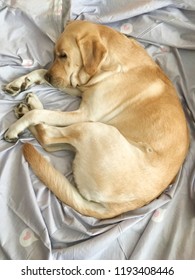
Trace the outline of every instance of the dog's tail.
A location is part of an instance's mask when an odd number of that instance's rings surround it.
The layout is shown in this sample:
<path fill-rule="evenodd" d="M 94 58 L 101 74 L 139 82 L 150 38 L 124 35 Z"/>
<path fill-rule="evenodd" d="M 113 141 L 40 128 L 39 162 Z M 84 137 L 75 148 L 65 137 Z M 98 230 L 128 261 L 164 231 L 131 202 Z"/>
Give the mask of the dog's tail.
<path fill-rule="evenodd" d="M 82 214 L 88 216 L 92 216 L 97 218 L 101 218 L 107 216 L 109 211 L 106 207 L 98 203 L 91 201 L 86 200 L 79 192 L 78 189 L 69 182 L 66 177 L 57 170 L 29 143 L 25 143 L 23 147 L 23 153 L 25 158 L 30 165 L 32 169 L 39 179 L 58 197 L 61 201 L 70 206 Z"/>

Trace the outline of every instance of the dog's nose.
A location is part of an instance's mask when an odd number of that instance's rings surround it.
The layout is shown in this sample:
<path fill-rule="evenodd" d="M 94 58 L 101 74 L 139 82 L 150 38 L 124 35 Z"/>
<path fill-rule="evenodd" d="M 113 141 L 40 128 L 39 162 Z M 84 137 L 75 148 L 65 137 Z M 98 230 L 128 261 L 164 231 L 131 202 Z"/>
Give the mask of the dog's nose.
<path fill-rule="evenodd" d="M 52 77 L 52 75 L 48 72 L 47 72 L 44 77 L 46 81 L 49 81 L 47 82 L 51 83 Z"/>

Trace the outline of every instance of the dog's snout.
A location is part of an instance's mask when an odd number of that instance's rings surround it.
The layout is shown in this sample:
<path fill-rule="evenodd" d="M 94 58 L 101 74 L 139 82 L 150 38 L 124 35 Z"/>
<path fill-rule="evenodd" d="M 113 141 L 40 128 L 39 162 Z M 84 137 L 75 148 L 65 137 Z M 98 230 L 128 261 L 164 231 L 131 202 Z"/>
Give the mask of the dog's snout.
<path fill-rule="evenodd" d="M 47 82 L 51 83 L 52 77 L 52 75 L 48 72 L 47 72 L 44 77 Z"/>

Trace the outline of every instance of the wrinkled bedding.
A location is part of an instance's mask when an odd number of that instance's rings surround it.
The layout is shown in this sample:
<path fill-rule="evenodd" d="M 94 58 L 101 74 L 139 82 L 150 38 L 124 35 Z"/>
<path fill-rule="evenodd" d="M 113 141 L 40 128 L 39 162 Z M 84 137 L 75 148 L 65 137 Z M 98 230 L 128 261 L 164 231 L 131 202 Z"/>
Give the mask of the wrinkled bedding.
<path fill-rule="evenodd" d="M 75 110 L 79 105 L 80 100 L 63 93 L 47 85 L 36 85 L 14 97 L 9 96 L 0 88 L 0 222 L 0 259 L 72 259 L 177 259 L 195 259 L 195 240 L 194 236 L 195 228 L 195 2 L 191 0 L 142 1 L 124 0 L 74 0 L 70 1 L 56 0 L 14 0 L 0 1 L 0 87 L 16 78 L 35 69 L 48 68 L 53 58 L 53 46 L 68 19 L 80 19 L 93 21 L 110 26 L 124 33 L 137 39 L 171 79 L 178 91 L 179 96 L 186 114 L 190 131 L 191 143 L 188 155 L 174 183 L 168 187 L 160 197 L 149 204 L 135 211 L 131 211 L 112 219 L 102 220 L 83 216 L 61 202 L 38 180 L 29 167 L 23 156 L 21 151 L 23 143 L 29 142 L 36 146 L 53 165 L 72 181 L 73 179 L 71 165 L 74 156 L 73 152 L 65 151 L 48 153 L 43 150 L 28 130 L 23 133 L 17 143 L 8 143 L 3 140 L 3 134 L 10 124 L 16 120 L 13 110 L 14 106 L 23 100 L 27 93 L 31 91 L 35 92 L 43 103 L 46 109 Z"/>

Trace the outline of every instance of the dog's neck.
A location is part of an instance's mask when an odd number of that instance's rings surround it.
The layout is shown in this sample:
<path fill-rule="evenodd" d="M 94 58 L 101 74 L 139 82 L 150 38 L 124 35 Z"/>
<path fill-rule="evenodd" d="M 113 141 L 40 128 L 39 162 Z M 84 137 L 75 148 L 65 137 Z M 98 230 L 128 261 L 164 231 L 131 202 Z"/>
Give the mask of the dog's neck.
<path fill-rule="evenodd" d="M 107 79 L 116 74 L 121 72 L 125 72 L 122 66 L 123 65 L 118 64 L 117 65 L 113 65 L 108 67 L 106 65 L 102 65 L 98 71 L 91 77 L 82 69 L 81 70 L 79 73 L 79 83 L 77 87 L 79 90 L 83 92 L 84 91 L 88 88 L 98 83 L 102 82 Z"/>

